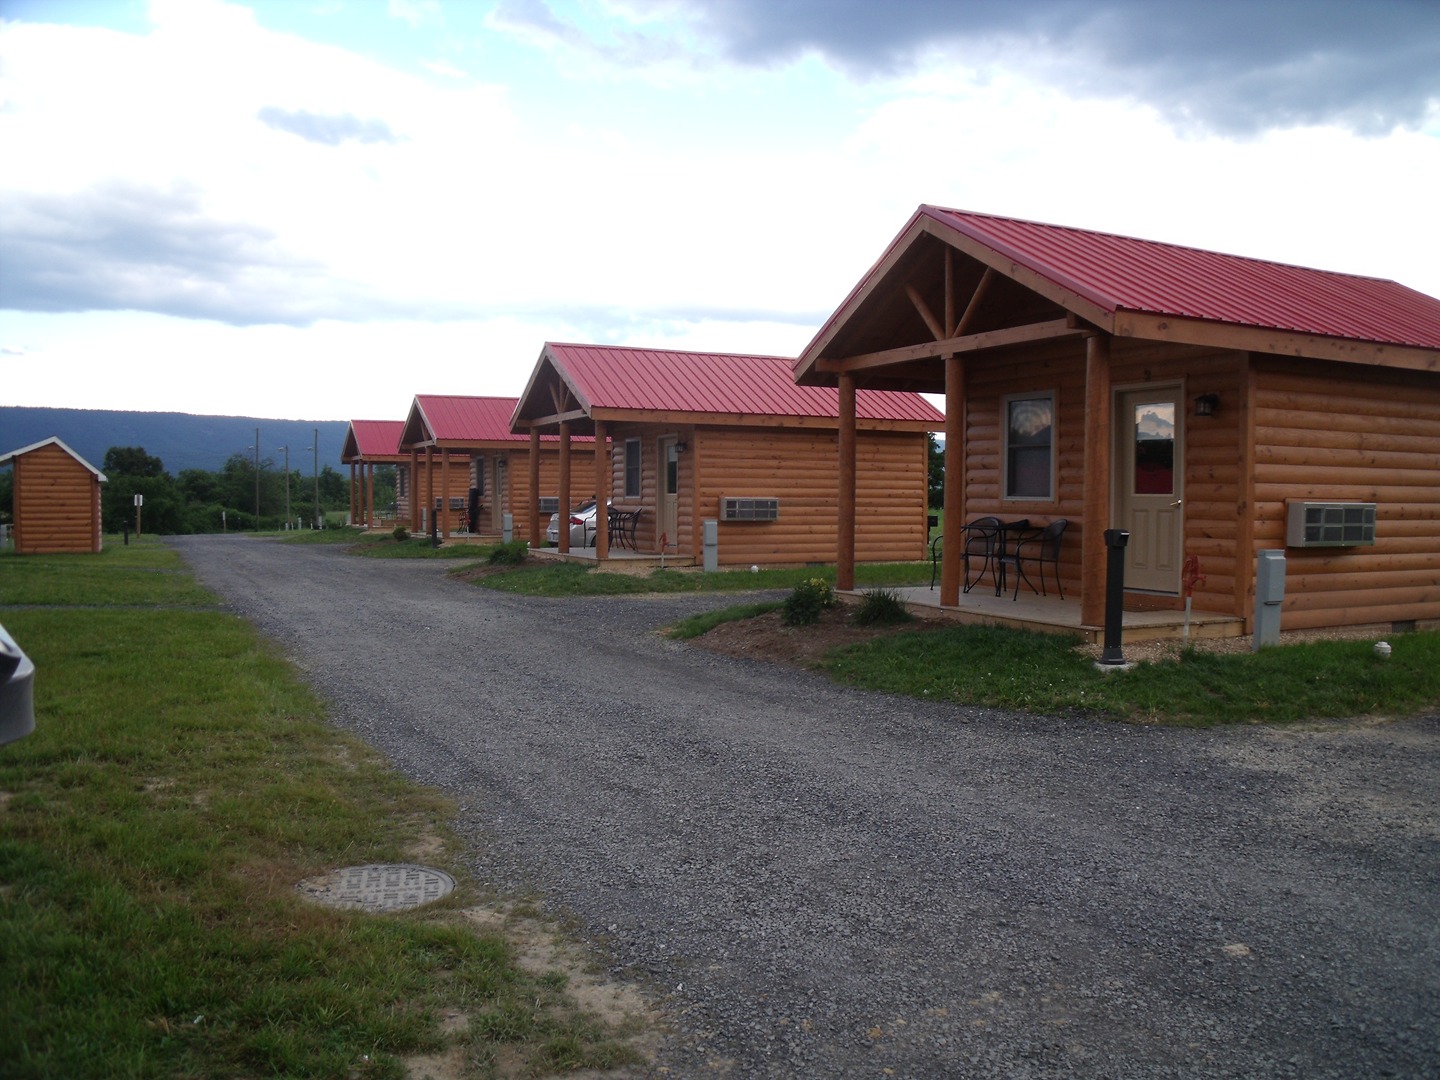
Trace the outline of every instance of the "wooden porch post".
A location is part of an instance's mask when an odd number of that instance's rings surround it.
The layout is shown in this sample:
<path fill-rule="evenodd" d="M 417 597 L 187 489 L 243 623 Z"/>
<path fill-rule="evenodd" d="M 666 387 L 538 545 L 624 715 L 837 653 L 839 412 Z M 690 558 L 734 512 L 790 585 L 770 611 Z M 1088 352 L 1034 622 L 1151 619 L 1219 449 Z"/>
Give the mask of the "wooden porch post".
<path fill-rule="evenodd" d="M 853 590 L 855 586 L 856 448 L 856 384 L 854 374 L 842 371 L 839 376 L 839 415 L 838 444 L 839 454 L 836 589 Z"/>
<path fill-rule="evenodd" d="M 427 445 L 425 449 L 425 500 L 424 504 L 425 510 L 421 518 L 420 525 L 428 533 L 434 511 L 434 450 L 433 445 Z"/>
<path fill-rule="evenodd" d="M 571 492 L 570 425 L 566 420 L 559 423 L 559 507 L 558 550 L 562 553 L 568 553 L 570 549 L 569 536 L 569 524 Z"/>
<path fill-rule="evenodd" d="M 356 462 L 350 461 L 349 516 L 349 520 L 351 524 L 357 523 L 357 477 Z"/>
<path fill-rule="evenodd" d="M 529 456 L 527 464 L 529 487 L 529 505 L 527 509 L 527 535 L 529 546 L 538 548 L 544 539 L 541 529 L 539 504 L 540 466 L 540 433 L 538 428 L 532 426 L 529 430 Z"/>
<path fill-rule="evenodd" d="M 410 528 L 412 532 L 418 531 L 420 523 L 419 514 L 419 508 L 421 496 L 418 449 L 412 447 L 409 478 L 409 496 Z"/>
<path fill-rule="evenodd" d="M 942 527 L 941 606 L 958 606 L 961 587 L 963 532 L 965 517 L 965 425 L 966 399 L 963 362 L 958 356 L 951 355 L 944 357 L 945 375 L 945 432 L 944 465 L 945 482 Z"/>
<path fill-rule="evenodd" d="M 1109 526 L 1111 514 L 1110 496 L 1112 432 L 1111 425 L 1110 336 L 1097 331 L 1086 338 L 1086 368 L 1083 499 L 1083 520 L 1081 534 L 1081 623 L 1097 627 L 1104 624 L 1107 558 L 1104 532 Z"/>
<path fill-rule="evenodd" d="M 362 465 L 362 474 L 364 474 L 364 484 L 362 488 L 363 514 L 367 529 L 376 523 L 376 516 L 374 504 L 374 484 L 376 464 L 372 462 Z"/>
<path fill-rule="evenodd" d="M 595 427 L 594 456 L 596 504 L 596 554 L 597 562 L 608 559 L 608 508 L 611 500 L 613 476 L 609 454 L 606 447 L 607 429 L 605 422 L 596 420 Z"/>
<path fill-rule="evenodd" d="M 449 453 L 448 448 L 442 448 L 440 452 L 441 468 L 441 480 L 440 484 L 441 496 L 441 507 L 439 521 L 439 536 L 443 539 L 449 539 L 449 501 L 450 497 L 449 464 Z"/>

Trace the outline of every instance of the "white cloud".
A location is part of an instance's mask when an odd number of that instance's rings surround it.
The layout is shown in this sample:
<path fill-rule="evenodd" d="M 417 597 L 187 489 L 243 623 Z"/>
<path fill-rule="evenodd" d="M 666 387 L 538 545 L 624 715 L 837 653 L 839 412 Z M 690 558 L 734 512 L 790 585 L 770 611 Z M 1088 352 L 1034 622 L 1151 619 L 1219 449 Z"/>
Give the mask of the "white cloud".
<path fill-rule="evenodd" d="M 565 9 L 566 22 L 537 2 L 497 6 L 463 44 L 428 5 L 375 13 L 366 54 L 270 28 L 274 21 L 222 0 L 156 0 L 148 33 L 10 22 L 0 24 L 0 285 L 0 338 L 43 359 L 5 389 L 12 402 L 344 418 L 400 412 L 416 392 L 517 393 L 546 338 L 772 353 L 798 352 L 921 202 L 1027 217 L 1387 277 L 1440 296 L 1440 216 L 1430 210 L 1440 163 L 1440 114 L 1433 105 L 1421 127 L 1369 138 L 1318 123 L 1236 137 L 1177 130 L 1162 110 L 1099 91 L 1083 95 L 1012 53 L 992 53 L 968 67 L 940 48 L 916 54 L 902 74 L 851 80 L 815 56 L 759 69 L 720 60 L 725 45 L 672 18 L 677 6 L 615 0 Z M 398 32 L 410 43 L 406 61 L 385 58 L 384 45 Z"/>

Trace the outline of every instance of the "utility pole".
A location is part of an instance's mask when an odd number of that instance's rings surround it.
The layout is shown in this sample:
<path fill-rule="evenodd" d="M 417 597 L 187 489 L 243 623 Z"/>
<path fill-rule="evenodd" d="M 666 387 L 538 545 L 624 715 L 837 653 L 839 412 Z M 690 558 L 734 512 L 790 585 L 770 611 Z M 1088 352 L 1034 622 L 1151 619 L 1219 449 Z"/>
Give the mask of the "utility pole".
<path fill-rule="evenodd" d="M 314 516 L 313 527 L 319 528 L 321 515 L 318 482 L 318 427 L 313 430 L 312 446 L 304 449 L 313 451 L 314 499 Z"/>
<path fill-rule="evenodd" d="M 260 442 L 259 435 L 261 430 L 257 427 L 255 431 L 255 441 L 253 446 L 254 454 L 255 488 L 255 529 L 259 532 L 260 526 Z"/>
<path fill-rule="evenodd" d="M 279 451 L 283 451 L 285 464 L 285 508 L 286 512 L 285 521 L 285 528 L 288 530 L 291 524 L 290 507 L 290 489 L 289 450 L 288 445 L 276 449 Z"/>

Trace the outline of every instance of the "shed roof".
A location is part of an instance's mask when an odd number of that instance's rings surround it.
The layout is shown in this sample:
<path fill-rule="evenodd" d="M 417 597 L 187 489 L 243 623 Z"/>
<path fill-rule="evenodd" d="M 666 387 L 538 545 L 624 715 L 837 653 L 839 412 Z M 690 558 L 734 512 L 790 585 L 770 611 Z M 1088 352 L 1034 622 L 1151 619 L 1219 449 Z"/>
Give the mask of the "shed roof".
<path fill-rule="evenodd" d="M 552 399 L 538 389 L 547 372 L 553 372 L 567 387 L 588 419 L 712 419 L 716 422 L 753 423 L 782 418 L 838 420 L 839 400 L 835 387 L 797 386 L 791 375 L 793 359 L 784 357 L 548 342 L 513 418 L 517 426 L 556 413 Z M 918 394 L 897 394 L 858 390 L 856 397 L 857 421 L 901 425 L 932 431 L 944 425 L 943 414 Z"/>
<path fill-rule="evenodd" d="M 108 482 L 107 477 L 71 448 L 62 440 L 58 437 L 53 436 L 21 448 L 9 452 L 0 456 L 0 466 L 9 463 L 14 459 L 48 446 L 55 446 L 71 457 L 80 465 L 94 475 L 99 482 L 103 483 Z"/>
<path fill-rule="evenodd" d="M 398 446 L 401 433 L 404 427 L 404 421 L 380 420 L 351 420 L 342 446 L 341 461 L 347 463 L 363 459 L 399 458 Z"/>

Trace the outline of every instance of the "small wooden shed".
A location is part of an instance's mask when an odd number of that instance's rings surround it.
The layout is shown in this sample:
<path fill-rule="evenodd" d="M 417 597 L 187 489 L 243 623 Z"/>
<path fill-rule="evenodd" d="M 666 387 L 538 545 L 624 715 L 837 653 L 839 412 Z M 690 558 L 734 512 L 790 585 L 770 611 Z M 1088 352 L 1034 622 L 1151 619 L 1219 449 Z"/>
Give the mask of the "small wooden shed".
<path fill-rule="evenodd" d="M 832 564 L 836 557 L 838 397 L 833 389 L 795 385 L 789 358 L 547 342 L 515 411 L 512 425 L 537 441 L 542 430 L 560 435 L 562 502 L 577 484 L 566 461 L 576 434 L 594 435 L 598 448 L 592 474 L 577 481 L 602 504 L 635 517 L 633 531 L 625 534 L 626 549 L 699 563 L 703 555 L 703 522 L 715 520 L 720 565 Z M 918 560 L 926 555 L 929 433 L 943 425 L 943 414 L 917 394 L 858 394 L 853 437 L 854 486 L 861 510 L 855 529 L 855 556 L 866 561 Z M 606 528 L 597 531 L 596 557 L 611 557 Z M 566 530 L 561 530 L 562 549 L 569 546 Z"/>
<path fill-rule="evenodd" d="M 1179 607 L 1192 579 L 1194 608 L 1235 617 L 1253 631 L 1257 558 L 1263 550 L 1285 551 L 1284 627 L 1297 628 L 1385 623 L 1404 628 L 1440 620 L 1440 301 L 1391 281 L 1327 272 L 1108 234 L 922 205 L 796 361 L 795 378 L 803 384 L 838 386 L 843 403 L 861 387 L 944 393 L 946 494 L 941 605 L 956 605 L 961 589 L 963 523 L 981 515 L 1069 522 L 1058 568 L 1068 594 L 1078 593 L 1085 626 L 1104 622 L 1108 529 L 1128 532 L 1125 578 L 1127 606 Z M 841 548 L 839 582 L 853 582 L 854 552 Z M 841 518 L 861 513 L 854 492 L 842 494 Z"/>
<path fill-rule="evenodd" d="M 350 522 L 363 528 L 392 527 L 399 514 L 398 506 L 394 516 L 388 517 L 378 510 L 374 502 L 374 481 L 376 467 L 383 465 L 395 465 L 397 473 L 397 502 L 401 492 L 403 471 L 410 464 L 410 455 L 399 452 L 398 445 L 404 422 L 381 420 L 351 420 L 348 425 L 342 448 L 341 462 L 350 466 Z"/>
<path fill-rule="evenodd" d="M 13 464 L 13 510 L 15 551 L 20 554 L 63 553 L 97 553 L 102 550 L 101 485 L 107 478 L 60 439 L 52 437 L 0 456 L 0 465 Z"/>
<path fill-rule="evenodd" d="M 445 395 L 416 395 L 399 437 L 399 449 L 409 456 L 421 497 L 415 505 L 433 505 L 443 492 L 447 512 L 440 517 L 441 534 L 447 538 L 467 516 L 471 496 L 478 502 L 476 533 L 493 536 L 502 535 L 504 513 L 512 513 L 513 539 L 531 541 L 531 506 L 540 513 L 542 530 L 551 513 L 559 511 L 559 438 L 553 435 L 543 437 L 534 456 L 539 478 L 531 478 L 532 449 L 527 435 L 511 431 L 510 419 L 518 400 L 512 397 Z M 593 439 L 574 439 L 571 452 L 589 458 L 593 451 Z"/>

